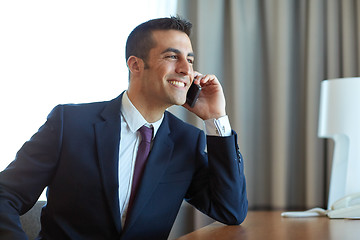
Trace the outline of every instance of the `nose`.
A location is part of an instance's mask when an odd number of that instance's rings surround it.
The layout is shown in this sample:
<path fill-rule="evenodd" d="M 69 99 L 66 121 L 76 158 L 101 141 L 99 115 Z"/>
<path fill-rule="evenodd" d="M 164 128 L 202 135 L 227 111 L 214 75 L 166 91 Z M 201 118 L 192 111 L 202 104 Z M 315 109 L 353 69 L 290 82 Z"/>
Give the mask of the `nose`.
<path fill-rule="evenodd" d="M 176 73 L 180 74 L 185 76 L 188 75 L 190 76 L 193 72 L 192 64 L 188 62 L 189 61 L 185 58 L 182 58 L 178 60 L 176 67 Z"/>

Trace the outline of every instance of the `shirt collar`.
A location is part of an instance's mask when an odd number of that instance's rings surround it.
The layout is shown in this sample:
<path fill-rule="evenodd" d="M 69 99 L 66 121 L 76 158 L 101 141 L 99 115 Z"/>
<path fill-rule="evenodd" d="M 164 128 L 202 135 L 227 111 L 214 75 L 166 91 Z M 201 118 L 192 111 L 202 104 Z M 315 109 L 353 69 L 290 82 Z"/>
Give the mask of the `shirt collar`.
<path fill-rule="evenodd" d="M 148 123 L 141 114 L 131 102 L 129 98 L 128 97 L 127 92 L 124 92 L 122 99 L 121 112 L 124 119 L 129 127 L 130 130 L 134 133 L 141 127 L 144 125 L 148 126 L 146 127 L 151 127 L 151 125 L 154 129 L 154 131 L 153 138 L 154 138 L 163 120 L 164 116 L 164 113 L 161 118 L 161 119 L 153 123 Z"/>

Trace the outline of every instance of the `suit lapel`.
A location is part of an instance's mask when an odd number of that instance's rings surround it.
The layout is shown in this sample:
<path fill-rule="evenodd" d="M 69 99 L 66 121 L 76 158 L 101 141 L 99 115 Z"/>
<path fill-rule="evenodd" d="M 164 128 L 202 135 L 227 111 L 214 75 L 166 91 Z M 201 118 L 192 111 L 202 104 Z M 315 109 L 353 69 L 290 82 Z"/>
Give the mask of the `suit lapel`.
<path fill-rule="evenodd" d="M 163 122 L 156 135 L 154 142 L 153 147 L 148 158 L 142 179 L 133 205 L 133 209 L 131 210 L 131 214 L 127 220 L 126 226 L 128 230 L 133 224 L 150 198 L 153 192 L 159 183 L 159 182 L 167 167 L 169 161 L 172 154 L 174 144 L 172 140 L 169 136 L 170 132 L 168 122 L 166 115 L 165 116 Z"/>
<path fill-rule="evenodd" d="M 120 119 L 121 94 L 118 98 L 110 102 L 101 115 L 105 121 L 95 124 L 95 128 L 96 140 L 99 164 L 100 171 L 103 185 L 107 201 L 109 205 L 111 213 L 112 213 L 116 227 L 119 232 L 121 231 L 121 221 L 118 200 L 119 202 L 118 189 L 118 161 L 119 153 L 120 131 L 121 124 Z"/>

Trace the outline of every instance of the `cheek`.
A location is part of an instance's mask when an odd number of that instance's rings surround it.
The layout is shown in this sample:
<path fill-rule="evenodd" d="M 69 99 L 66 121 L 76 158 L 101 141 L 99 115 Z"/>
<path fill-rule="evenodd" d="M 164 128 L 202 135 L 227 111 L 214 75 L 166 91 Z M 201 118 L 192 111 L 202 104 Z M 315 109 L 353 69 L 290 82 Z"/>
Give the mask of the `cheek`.
<path fill-rule="evenodd" d="M 193 81 L 195 73 L 193 69 L 193 66 L 191 66 L 191 72 L 190 77 L 191 83 Z"/>
<path fill-rule="evenodd" d="M 174 62 L 168 61 L 167 61 L 163 62 L 164 63 L 158 65 L 158 69 L 157 67 L 158 72 L 160 72 L 164 74 L 166 73 L 170 73 L 175 72 L 176 67 L 176 63 Z"/>

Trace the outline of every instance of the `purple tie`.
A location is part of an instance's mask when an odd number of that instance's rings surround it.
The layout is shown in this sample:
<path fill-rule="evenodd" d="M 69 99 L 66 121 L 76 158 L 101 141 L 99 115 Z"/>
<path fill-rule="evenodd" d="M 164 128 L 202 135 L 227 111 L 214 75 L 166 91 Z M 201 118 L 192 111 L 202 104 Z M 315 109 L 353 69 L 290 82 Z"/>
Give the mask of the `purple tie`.
<path fill-rule="evenodd" d="M 142 174 L 143 174 L 147 158 L 149 154 L 150 150 L 150 145 L 152 137 L 153 132 L 153 128 L 149 128 L 145 126 L 142 126 L 138 131 L 140 132 L 142 140 L 141 141 L 139 145 L 135 164 L 133 178 L 131 192 L 129 203 L 128 205 L 127 216 L 129 216 L 134 200 L 135 196 L 141 180 Z"/>

